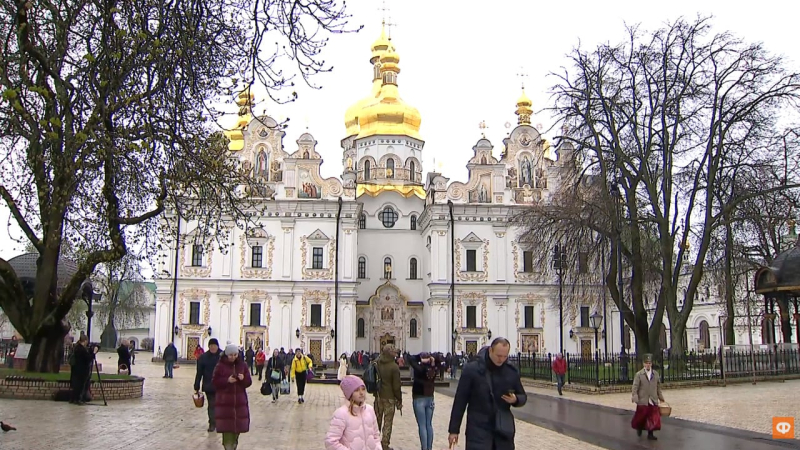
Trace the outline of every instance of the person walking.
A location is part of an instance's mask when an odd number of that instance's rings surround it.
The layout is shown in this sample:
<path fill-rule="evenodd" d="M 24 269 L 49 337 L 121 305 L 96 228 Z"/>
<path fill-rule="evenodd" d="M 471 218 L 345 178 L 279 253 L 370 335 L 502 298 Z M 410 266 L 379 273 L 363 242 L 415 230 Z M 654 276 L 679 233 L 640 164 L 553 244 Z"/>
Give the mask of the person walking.
<path fill-rule="evenodd" d="M 566 361 L 561 353 L 558 353 L 551 366 L 553 371 L 556 376 L 557 380 L 557 388 L 559 395 L 563 395 L 562 390 L 565 383 L 565 376 L 567 368 Z"/>
<path fill-rule="evenodd" d="M 489 347 L 485 347 L 476 355 L 475 360 L 467 364 L 462 371 L 453 403 L 448 429 L 449 433 L 448 441 L 451 447 L 457 445 L 464 413 L 467 412 L 466 439 L 465 450 L 513 450 L 515 433 L 514 417 L 509 408 L 523 406 L 527 401 L 527 395 L 524 390 L 517 368 L 507 363 L 511 343 L 505 338 L 499 337 L 494 339 Z"/>
<path fill-rule="evenodd" d="M 653 432 L 661 429 L 661 422 L 659 405 L 659 401 L 664 402 L 659 374 L 652 367 L 652 354 L 645 354 L 643 360 L 644 367 L 634 375 L 632 391 L 632 402 L 637 404 L 636 410 L 631 422 L 631 427 L 637 430 L 637 435 L 640 436 L 645 428 L 648 432 L 647 440 L 657 440 Z"/>
<path fill-rule="evenodd" d="M 280 387 L 281 381 L 285 378 L 284 361 L 277 349 L 275 349 L 272 356 L 267 363 L 267 371 L 266 376 L 270 383 L 272 388 L 272 403 L 276 403 L 278 400 L 280 392 Z"/>
<path fill-rule="evenodd" d="M 260 347 L 255 356 L 255 360 L 256 372 L 258 375 L 258 380 L 261 381 L 265 363 L 266 361 L 266 354 Z"/>
<path fill-rule="evenodd" d="M 383 450 L 380 441 L 380 433 L 374 408 L 366 403 L 367 392 L 363 380 L 355 375 L 348 375 L 341 380 L 340 387 L 348 404 L 343 405 L 335 411 L 325 438 L 325 450 Z"/>
<path fill-rule="evenodd" d="M 118 374 L 124 370 L 128 372 L 128 376 L 132 374 L 131 365 L 131 356 L 128 342 L 122 341 L 119 346 L 117 350 L 118 356 Z"/>
<path fill-rule="evenodd" d="M 434 403 L 434 394 L 436 374 L 435 360 L 429 353 L 423 352 L 417 357 L 410 357 L 409 362 L 411 366 L 413 375 L 412 398 L 412 403 L 415 417 L 417 422 L 420 441 L 421 450 L 433 450 L 433 441 L 434 437 L 433 430 L 432 421 L 435 404 Z"/>
<path fill-rule="evenodd" d="M 255 356 L 255 352 L 251 344 L 245 353 L 245 360 L 250 371 L 252 375 L 250 376 L 255 375 L 256 371 L 254 362 Z"/>
<path fill-rule="evenodd" d="M 78 341 L 74 346 L 69 359 L 70 369 L 70 384 L 72 391 L 70 400 L 70 404 L 85 405 L 83 395 L 91 373 L 91 365 L 93 357 L 87 347 L 89 338 L 85 335 L 81 335 Z"/>
<path fill-rule="evenodd" d="M 131 365 L 135 365 L 136 350 L 136 346 L 135 342 L 131 339 L 129 350 L 131 358 Z"/>
<path fill-rule="evenodd" d="M 340 382 L 347 376 L 348 368 L 348 360 L 347 355 L 344 353 L 340 356 L 337 378 Z"/>
<path fill-rule="evenodd" d="M 173 369 L 175 362 L 178 358 L 178 353 L 174 343 L 170 342 L 164 350 L 163 354 L 163 358 L 165 366 L 165 374 L 163 378 L 173 378 Z"/>
<path fill-rule="evenodd" d="M 203 353 L 197 361 L 196 374 L 194 384 L 194 389 L 196 394 L 200 392 L 201 386 L 207 401 L 208 425 L 208 432 L 214 432 L 216 429 L 215 415 L 216 395 L 216 391 L 213 384 L 213 377 L 214 371 L 220 359 L 221 354 L 217 338 L 211 338 L 208 343 L 208 351 Z"/>
<path fill-rule="evenodd" d="M 399 367 L 395 360 L 396 354 L 393 345 L 385 345 L 377 361 L 377 369 L 380 382 L 380 388 L 375 396 L 375 408 L 378 426 L 381 431 L 383 450 L 392 450 L 389 446 L 392 432 L 394 415 L 396 409 L 402 409 L 402 399 L 400 373 Z"/>
<path fill-rule="evenodd" d="M 308 369 L 312 367 L 312 361 L 309 357 L 304 355 L 301 349 L 297 348 L 295 352 L 295 358 L 292 359 L 290 372 L 291 380 L 295 381 L 297 385 L 298 397 L 298 404 L 304 404 L 304 394 L 307 378 Z"/>
<path fill-rule="evenodd" d="M 246 363 L 239 358 L 239 348 L 235 345 L 228 345 L 214 370 L 212 380 L 216 393 L 215 421 L 217 433 L 222 433 L 222 442 L 224 450 L 237 450 L 240 433 L 248 433 L 250 423 L 248 398 L 246 389 L 251 386 L 252 380 L 249 368 Z"/>

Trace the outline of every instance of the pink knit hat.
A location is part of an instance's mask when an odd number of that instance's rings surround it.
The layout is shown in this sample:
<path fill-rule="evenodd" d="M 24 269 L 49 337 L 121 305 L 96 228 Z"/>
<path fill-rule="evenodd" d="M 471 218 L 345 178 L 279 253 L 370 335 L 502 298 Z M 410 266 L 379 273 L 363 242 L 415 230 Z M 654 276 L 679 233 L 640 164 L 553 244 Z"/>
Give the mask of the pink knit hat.
<path fill-rule="evenodd" d="M 353 393 L 361 387 L 366 387 L 363 381 L 360 377 L 353 375 L 348 375 L 342 379 L 340 383 L 340 387 L 346 399 L 349 401 Z"/>

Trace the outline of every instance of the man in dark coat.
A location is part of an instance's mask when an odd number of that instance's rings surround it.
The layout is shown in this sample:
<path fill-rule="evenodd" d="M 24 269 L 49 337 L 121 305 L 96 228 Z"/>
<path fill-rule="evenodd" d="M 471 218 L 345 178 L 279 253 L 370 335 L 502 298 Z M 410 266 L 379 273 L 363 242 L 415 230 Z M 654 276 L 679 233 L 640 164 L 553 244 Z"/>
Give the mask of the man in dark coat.
<path fill-rule="evenodd" d="M 402 409 L 401 377 L 399 367 L 395 360 L 396 352 L 392 345 L 385 345 L 377 362 L 377 368 L 380 380 L 380 388 L 375 397 L 374 407 L 376 414 L 378 427 L 381 431 L 382 441 L 382 448 L 385 450 L 392 450 L 389 446 L 392 432 L 394 415 L 396 409 Z"/>
<path fill-rule="evenodd" d="M 163 358 L 165 365 L 165 376 L 162 378 L 173 378 L 173 369 L 175 362 L 178 358 L 177 348 L 174 345 L 174 343 L 170 342 L 165 349 L 163 354 Z"/>
<path fill-rule="evenodd" d="M 118 374 L 124 365 L 126 370 L 127 370 L 129 375 L 131 375 L 131 356 L 129 348 L 128 343 L 123 340 L 117 350 L 118 356 Z"/>
<path fill-rule="evenodd" d="M 208 432 L 214 432 L 216 429 L 215 416 L 216 392 L 212 382 L 214 369 L 219 361 L 221 353 L 219 348 L 219 344 L 217 338 L 211 338 L 208 343 L 208 351 L 202 354 L 197 361 L 197 367 L 194 385 L 194 389 L 196 393 L 200 391 L 202 382 L 202 389 L 206 397 L 208 412 L 208 419 L 209 423 Z"/>
<path fill-rule="evenodd" d="M 249 369 L 250 369 L 251 375 L 251 376 L 255 374 L 255 369 L 254 364 L 255 354 L 256 354 L 252 346 L 251 344 L 245 354 L 245 360 Z"/>
<path fill-rule="evenodd" d="M 91 372 L 91 364 L 93 360 L 93 356 L 87 348 L 88 338 L 83 334 L 74 346 L 72 355 L 70 357 L 70 381 L 72 392 L 70 403 L 81 405 L 85 404 L 83 397 Z"/>
<path fill-rule="evenodd" d="M 466 439 L 466 450 L 514 450 L 514 432 L 510 430 L 501 430 L 510 432 L 510 436 L 501 433 L 496 428 L 496 416 L 500 413 L 503 418 L 511 418 L 502 422 L 513 427 L 513 416 L 510 412 L 510 407 L 521 407 L 527 402 L 527 396 L 521 383 L 519 372 L 515 367 L 507 363 L 510 347 L 509 341 L 504 338 L 496 338 L 489 347 L 482 348 L 475 360 L 466 365 L 459 381 L 453 404 L 449 425 L 449 442 L 452 448 L 457 442 L 464 413 L 467 412 Z"/>

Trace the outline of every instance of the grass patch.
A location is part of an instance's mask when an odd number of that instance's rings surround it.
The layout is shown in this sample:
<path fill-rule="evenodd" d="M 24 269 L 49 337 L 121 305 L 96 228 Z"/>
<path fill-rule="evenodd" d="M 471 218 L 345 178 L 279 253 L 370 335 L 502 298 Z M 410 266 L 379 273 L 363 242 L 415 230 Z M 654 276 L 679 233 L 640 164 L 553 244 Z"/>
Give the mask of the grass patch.
<path fill-rule="evenodd" d="M 48 381 L 70 381 L 70 372 L 48 373 L 27 372 L 23 370 L 11 369 L 0 369 L 0 379 L 4 379 L 7 377 L 21 377 L 33 379 L 38 379 Z M 121 379 L 126 380 L 131 379 L 131 376 L 124 374 L 105 374 L 101 373 L 101 379 Z M 95 382 L 97 379 L 97 375 L 93 374 L 92 378 Z"/>

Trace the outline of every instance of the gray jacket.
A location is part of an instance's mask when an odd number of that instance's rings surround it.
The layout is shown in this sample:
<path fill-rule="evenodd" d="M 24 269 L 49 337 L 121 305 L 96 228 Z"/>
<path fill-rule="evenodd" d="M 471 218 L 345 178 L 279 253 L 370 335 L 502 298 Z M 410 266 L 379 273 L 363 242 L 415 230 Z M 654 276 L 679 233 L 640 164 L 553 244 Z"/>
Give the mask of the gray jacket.
<path fill-rule="evenodd" d="M 659 400 L 663 402 L 664 398 L 662 392 L 660 378 L 657 371 L 652 370 L 652 378 L 649 380 L 645 370 L 641 369 L 634 376 L 632 392 L 632 401 L 638 405 L 658 404 Z"/>

